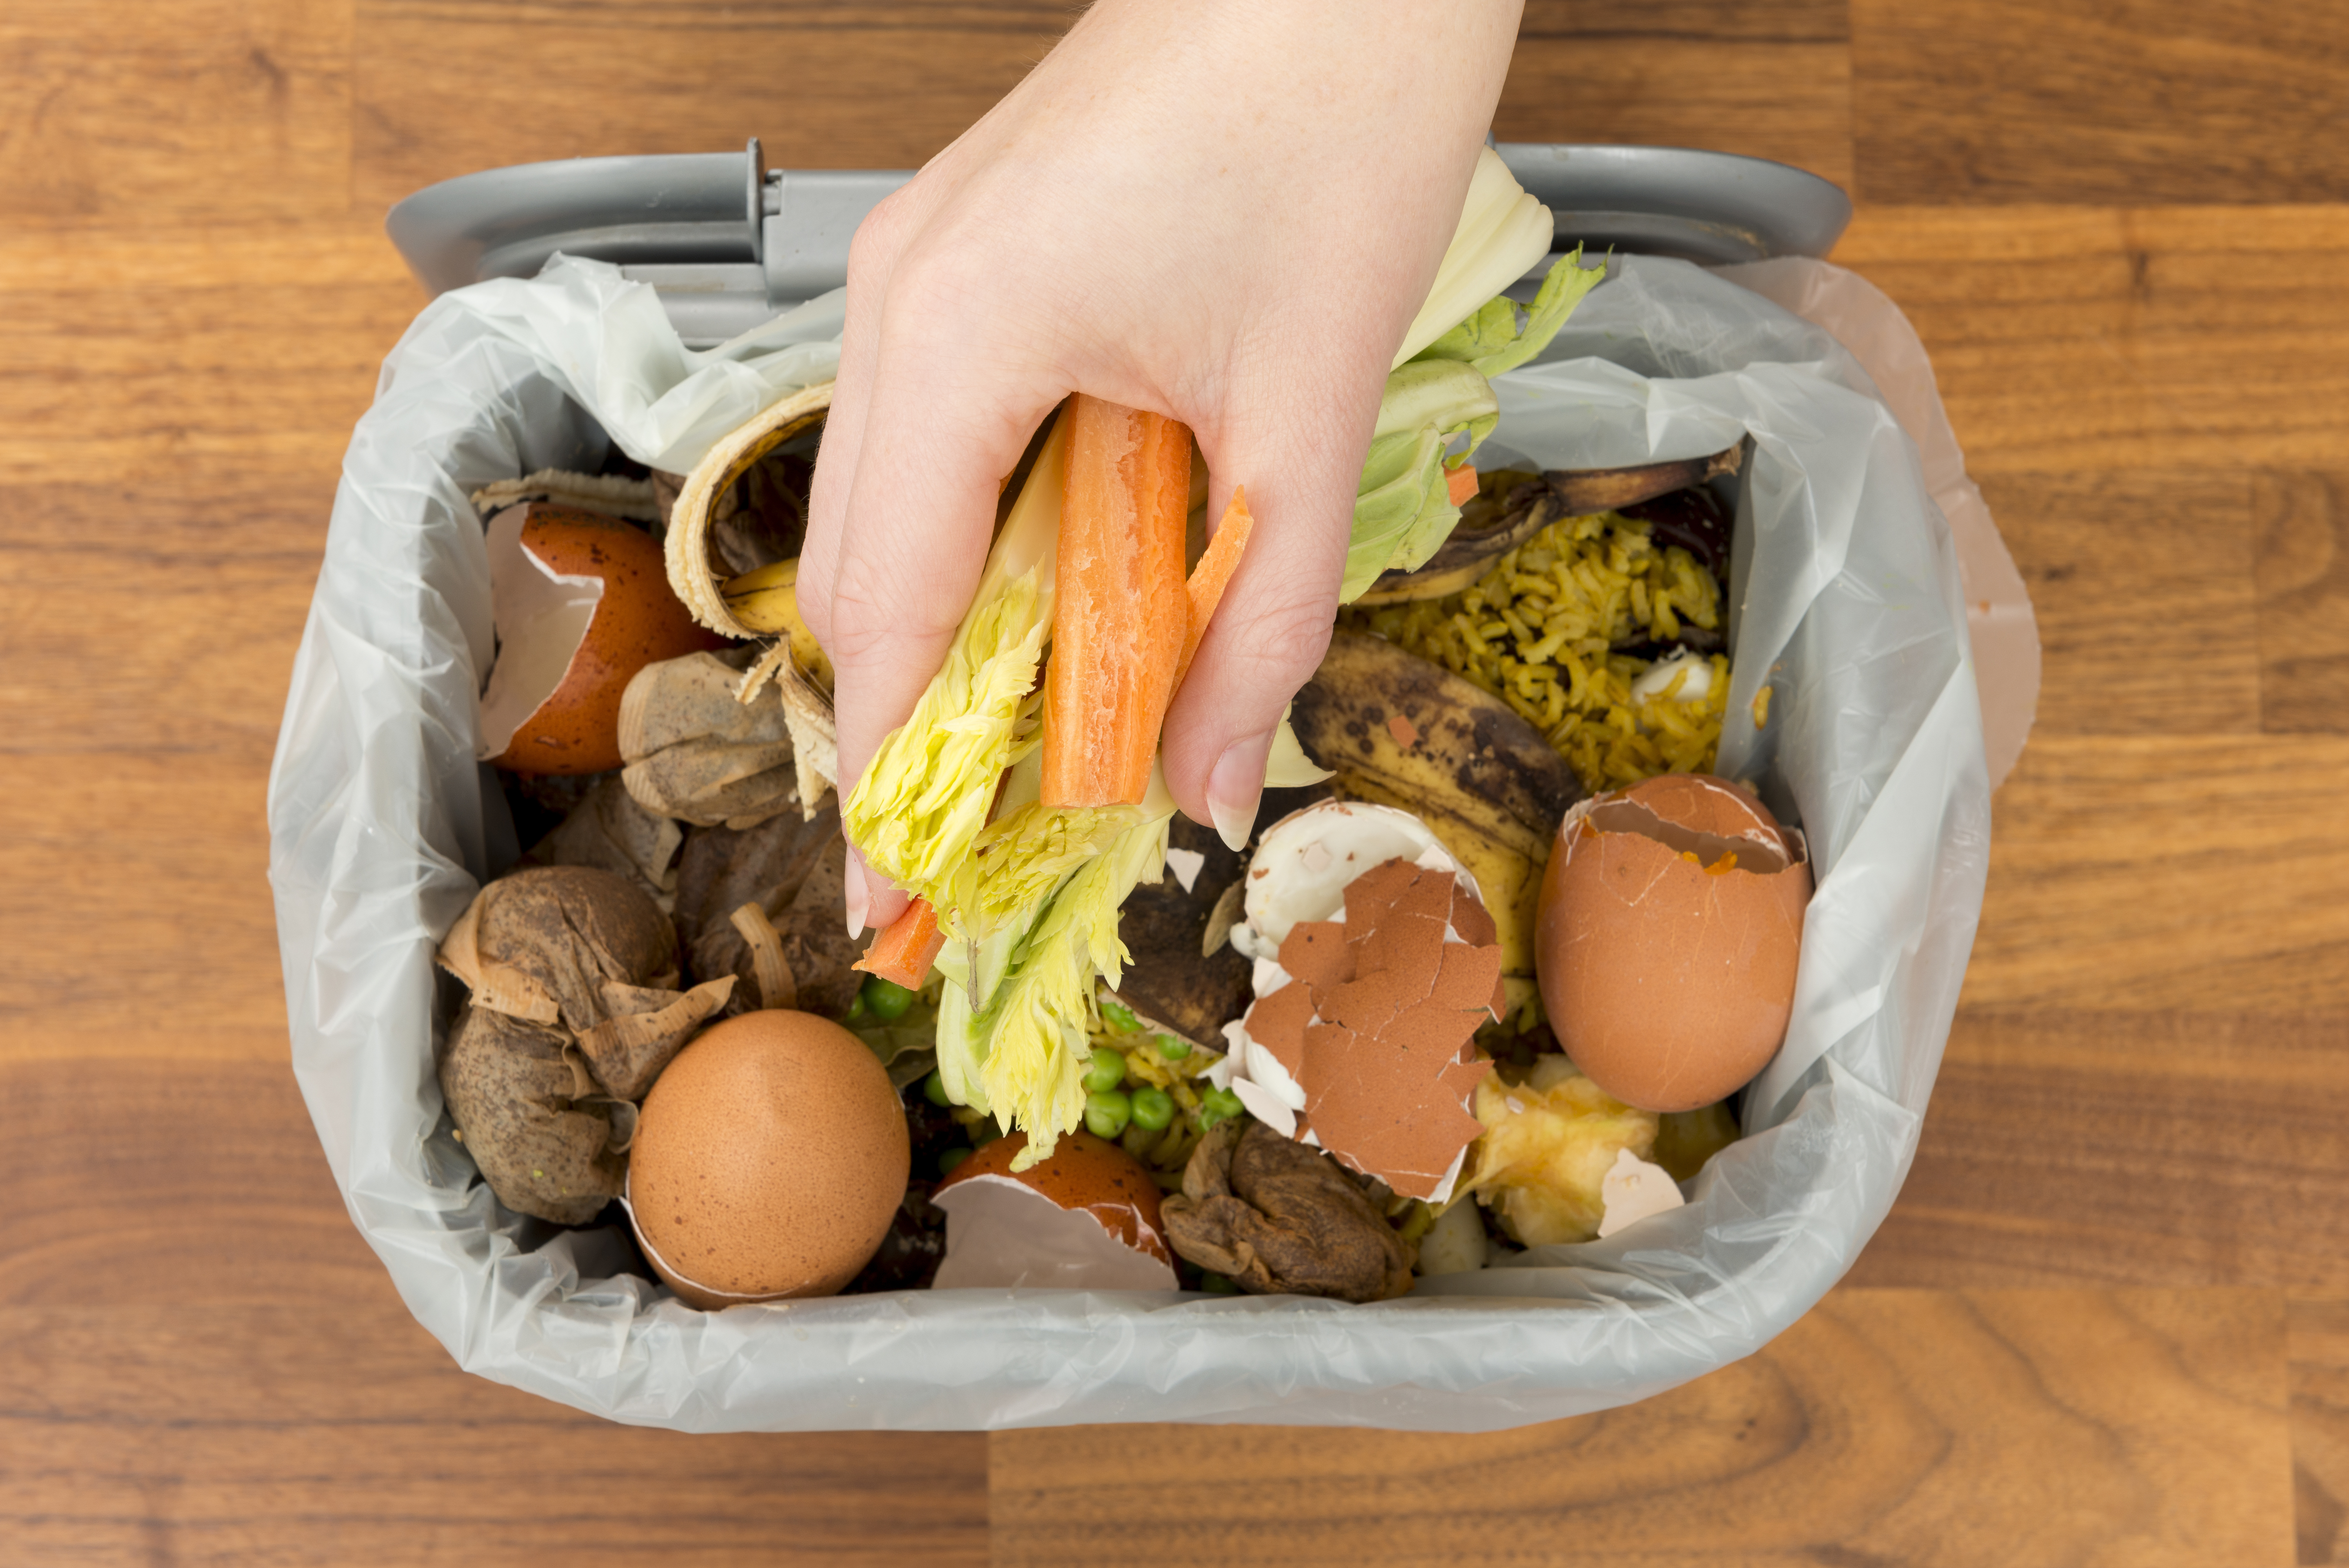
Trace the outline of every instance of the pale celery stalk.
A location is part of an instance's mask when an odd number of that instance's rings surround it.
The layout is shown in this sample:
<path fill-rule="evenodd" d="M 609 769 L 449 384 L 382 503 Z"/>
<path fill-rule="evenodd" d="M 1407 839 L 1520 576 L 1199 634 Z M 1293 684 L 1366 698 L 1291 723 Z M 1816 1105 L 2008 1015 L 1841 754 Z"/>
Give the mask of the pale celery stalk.
<path fill-rule="evenodd" d="M 989 555 L 978 591 L 942 666 L 905 723 L 889 734 L 849 798 L 843 815 L 848 836 L 872 866 L 905 890 L 930 902 L 950 940 L 969 938 L 952 884 L 987 821 L 999 781 L 1024 739 L 1022 722 L 1052 622 L 1066 448 L 1066 422 L 1057 421 Z"/>

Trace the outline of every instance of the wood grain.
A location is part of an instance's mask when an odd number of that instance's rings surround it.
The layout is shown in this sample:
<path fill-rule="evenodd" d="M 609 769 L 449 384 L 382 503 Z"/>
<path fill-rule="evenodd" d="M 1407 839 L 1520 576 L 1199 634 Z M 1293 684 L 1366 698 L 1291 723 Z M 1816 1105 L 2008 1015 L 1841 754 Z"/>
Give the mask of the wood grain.
<path fill-rule="evenodd" d="M 12 0 L 0 19 L 0 230 L 106 220 L 126 223 L 202 216 L 212 222 L 261 219 L 304 221 L 341 214 L 349 191 L 351 8 L 347 0 L 181 0 L 166 11 L 65 0 Z M 160 254 L 151 258 L 150 277 L 170 265 Z"/>
<path fill-rule="evenodd" d="M 2349 762 L 2349 742 L 2333 736 L 2210 736 L 2070 735 L 2039 732 L 1995 799 L 1991 877 L 1964 996 L 1969 1006 L 2011 1010 L 2029 1006 L 2146 1011 L 2239 1008 L 2259 1013 L 2349 1009 L 2348 821 L 2319 804 L 2333 799 Z"/>
<path fill-rule="evenodd" d="M 2349 469 L 2349 427 L 2336 414 L 2349 392 L 2349 297 L 2333 284 L 2349 265 L 2349 207 L 1862 209 L 1834 256 L 1883 288 L 1912 319 L 1925 343 L 1971 472 L 1982 474 L 2199 470 L 2223 474 L 2255 466 L 2293 471 Z"/>
<path fill-rule="evenodd" d="M 1870 1286 L 2258 1285 L 2349 1293 L 2349 1075 L 2340 1061 L 2349 1014 L 2032 1010 L 2007 1013 L 1967 1007 L 1953 1030 L 1916 1160 L 1898 1203 L 1847 1278 Z"/>
<path fill-rule="evenodd" d="M 2262 729 L 2275 734 L 2349 731 L 2349 482 L 2341 474 L 2266 471 L 2252 477 Z"/>
<path fill-rule="evenodd" d="M 1116 1435 L 1043 1430 L 998 1434 L 990 1452 L 998 1563 L 1218 1562 L 1703 1564 L 2151 1564 L 2280 1563 L 2290 1558 L 2283 1302 L 2278 1292 L 2081 1291 L 1943 1293 L 1842 1291 L 1759 1355 L 1635 1407 L 1485 1437 L 1154 1426 Z M 1182 1486 L 1133 1485 L 1136 1456 Z"/>
<path fill-rule="evenodd" d="M 1063 31 L 1073 13 L 1060 5 L 776 5 L 748 8 L 683 0 L 562 5 L 359 0 L 356 17 L 353 192 L 358 205 L 380 207 L 427 184 L 484 167 L 576 156 L 732 151 L 757 134 L 772 167 L 916 167 L 942 149 L 1021 78 Z M 495 72 L 498 90 L 484 93 L 477 70 Z"/>
<path fill-rule="evenodd" d="M 1992 475 L 1982 490 L 2033 597 L 2044 662 L 2036 725 L 2043 735 L 2255 733 L 2261 728 L 2264 624 L 2278 609 L 2261 587 L 2253 476 L 2187 471 L 2089 474 Z M 2318 618 L 2314 606 L 2292 617 L 2295 625 Z"/>
<path fill-rule="evenodd" d="M 985 1439 L 976 1435 L 684 1436 L 615 1426 L 461 1373 L 411 1318 L 349 1222 L 284 1064 L 110 1059 L 84 1056 L 36 1062 L 0 1059 L 0 1102 L 11 1109 L 12 1137 L 0 1144 L 0 1179 L 14 1200 L 0 1243 L 0 1533 L 9 1563 L 422 1563 L 657 1550 L 666 1563 L 985 1561 Z"/>
<path fill-rule="evenodd" d="M 0 1520 L 15 1563 L 129 1562 L 236 1565 L 610 1561 L 632 1552 L 678 1564 L 795 1563 L 984 1564 L 988 1560 L 985 1438 L 954 1433 L 693 1437 L 616 1426 L 459 1372 L 379 1280 L 367 1300 L 344 1294 L 331 1316 L 311 1303 L 191 1308 L 162 1302 L 0 1308 L 0 1335 L 11 1347 L 11 1392 L 0 1410 Z"/>
<path fill-rule="evenodd" d="M 1630 9 L 1608 0 L 1525 0 L 1518 33 L 1520 49 L 1528 40 L 1580 39 L 1608 36 L 1761 43 L 1846 44 L 1849 36 L 1848 6 L 1843 0 L 1659 0 Z"/>
<path fill-rule="evenodd" d="M 1664 22 L 1676 30 L 1650 32 L 1644 20 L 1626 29 L 1621 12 L 1610 26 L 1522 35 L 1493 125 L 1498 140 L 1684 146 L 1740 153 L 1795 164 L 1847 187 L 1852 178 L 1849 51 L 1840 40 L 1808 37 L 1724 37 L 1692 25 L 1687 13 L 1709 9 L 1690 5 Z"/>
<path fill-rule="evenodd" d="M 2288 1347 L 2292 1377 L 2290 1416 L 2293 1440 L 2298 1563 L 2303 1564 L 2349 1563 L 2349 1295 L 2313 1296 L 2295 1294 L 2288 1302 Z"/>
<path fill-rule="evenodd" d="M 2349 10 L 2335 0 L 2287 8 L 2233 2 L 2194 6 L 2148 0 L 1855 0 L 1850 7 L 1860 193 L 1868 202 L 1955 203 L 1988 202 L 2139 202 L 2151 189 L 2171 202 L 2333 202 L 2349 195 L 2349 123 L 2343 108 L 2349 81 Z"/>

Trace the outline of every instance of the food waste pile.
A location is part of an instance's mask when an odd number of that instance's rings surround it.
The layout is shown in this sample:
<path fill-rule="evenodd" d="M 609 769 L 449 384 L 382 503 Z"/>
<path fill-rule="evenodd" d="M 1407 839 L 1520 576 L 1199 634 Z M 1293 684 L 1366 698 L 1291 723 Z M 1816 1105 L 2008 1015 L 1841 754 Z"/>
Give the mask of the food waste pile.
<path fill-rule="evenodd" d="M 453 1132 L 504 1207 L 559 1225 L 623 1225 L 652 1275 L 697 1309 L 854 1292 L 988 1287 L 1286 1293 L 1370 1303 L 1536 1248 L 1610 1236 L 1666 1210 L 1738 1129 L 1733 1101 L 1785 1036 L 1810 876 L 1802 834 L 1713 768 L 1729 680 L 1725 602 L 1738 448 L 1690 462 L 1582 473 L 1475 464 L 1498 415 L 1489 379 L 1536 354 L 1603 273 L 1562 257 L 1526 301 L 1503 292 L 1547 251 L 1550 219 L 1488 154 L 1427 308 L 1399 352 L 1360 488 L 1341 607 L 1325 659 L 1280 726 L 1256 826 L 1234 843 L 1176 815 L 1157 763 L 1158 730 L 1254 530 L 1243 487 L 1210 525 L 1206 462 L 1180 423 L 1078 395 L 1044 424 L 1004 487 L 989 562 L 944 667 L 860 781 L 837 780 L 830 664 L 797 611 L 797 566 L 829 387 L 787 398 L 678 475 L 611 460 L 604 472 L 523 474 L 481 492 L 499 646 L 481 693 L 481 739 L 526 849 L 446 933 L 440 959 L 464 985 L 437 1061 Z M 913 899 L 889 929 L 850 935 L 840 918 L 847 842 Z"/>

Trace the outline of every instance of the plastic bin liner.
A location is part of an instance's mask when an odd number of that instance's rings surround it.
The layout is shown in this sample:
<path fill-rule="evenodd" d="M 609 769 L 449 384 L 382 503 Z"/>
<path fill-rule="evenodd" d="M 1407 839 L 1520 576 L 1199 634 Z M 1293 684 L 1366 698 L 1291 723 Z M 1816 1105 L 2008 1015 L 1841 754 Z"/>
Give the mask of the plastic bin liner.
<path fill-rule="evenodd" d="M 1591 1411 L 1650 1396 L 1753 1352 L 1796 1319 L 1837 1281 L 1887 1211 L 1909 1167 L 1972 942 L 1988 860 L 1989 785 L 1958 560 L 1919 452 L 1856 359 L 1826 332 L 1752 291 L 1681 262 L 1625 257 L 1539 362 L 1501 378 L 1497 447 L 1549 466 L 1609 466 L 1710 453 L 1750 435 L 1732 586 L 1734 674 L 1721 771 L 1750 777 L 1809 834 L 1818 876 L 1786 1046 L 1746 1097 L 1746 1137 L 1709 1162 L 1685 1206 L 1598 1243 L 1536 1250 L 1502 1267 L 1425 1282 L 1411 1297 L 1365 1307 L 1304 1299 L 990 1291 L 902 1293 L 696 1313 L 622 1268 L 627 1245 L 614 1230 L 564 1231 L 499 1209 L 449 1132 L 432 1064 L 454 992 L 433 971 L 435 941 L 516 846 L 493 776 L 474 760 L 476 695 L 492 649 L 483 534 L 468 493 L 543 466 L 595 467 L 609 437 L 638 459 L 681 470 L 722 431 L 783 390 L 833 374 L 836 296 L 707 356 L 682 350 L 650 293 L 601 265 L 558 257 L 540 277 L 460 289 L 429 305 L 391 354 L 347 455 L 269 787 L 272 865 L 297 1076 L 347 1207 L 415 1314 L 468 1370 L 622 1421 L 695 1430 L 1003 1427 L 1173 1419 L 1485 1430 Z M 1758 733 L 1749 708 L 1765 682 L 1774 700 Z"/>

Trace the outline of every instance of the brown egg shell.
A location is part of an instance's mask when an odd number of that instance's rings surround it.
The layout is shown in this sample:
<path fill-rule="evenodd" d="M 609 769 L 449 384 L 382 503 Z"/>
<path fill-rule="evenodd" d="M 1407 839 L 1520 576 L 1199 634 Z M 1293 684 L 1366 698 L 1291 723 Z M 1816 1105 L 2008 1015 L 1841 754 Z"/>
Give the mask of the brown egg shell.
<path fill-rule="evenodd" d="M 618 718 L 623 694 L 630 680 L 648 664 L 728 646 L 725 639 L 698 626 L 668 586 L 662 547 L 641 529 L 616 518 L 573 507 L 533 502 L 521 535 L 523 546 L 559 576 L 600 577 L 605 586 L 589 627 L 559 686 L 515 732 L 505 752 L 493 761 L 498 767 L 530 774 L 587 774 L 618 769 L 624 762 L 618 741 Z"/>
<path fill-rule="evenodd" d="M 1626 1104 L 1658 1113 L 1691 1110 L 1723 1099 L 1758 1075 L 1781 1044 L 1790 1017 L 1804 913 L 1812 888 L 1809 866 L 1789 853 L 1793 845 L 1750 794 L 1721 781 L 1666 778 L 1604 797 L 1568 815 L 1546 871 L 1537 938 L 1541 990 L 1552 1025 L 1568 1054 L 1600 1088 Z M 1765 869 L 1709 869 L 1740 844 L 1740 862 Z M 1628 801 L 1655 813 L 1613 813 L 1607 808 Z M 1628 826 L 1646 817 L 1663 839 Z M 1692 863 L 1681 851 L 1692 846 L 1703 863 Z"/>
<path fill-rule="evenodd" d="M 979 1176 L 1001 1177 L 1030 1188 L 1062 1209 L 1086 1210 L 1113 1238 L 1173 1267 L 1174 1258 L 1164 1238 L 1159 1189 L 1146 1168 L 1117 1145 L 1082 1129 L 1060 1137 L 1050 1156 L 1026 1171 L 1013 1172 L 1012 1161 L 1027 1147 L 1027 1133 L 1018 1130 L 979 1147 L 940 1184 L 938 1192 Z"/>
<path fill-rule="evenodd" d="M 740 1302 L 833 1294 L 853 1279 L 879 1246 L 903 1198 L 910 1168 L 910 1147 L 902 1105 L 878 1059 L 847 1029 L 812 1014 L 771 1009 L 735 1017 L 703 1032 L 668 1065 L 645 1101 L 630 1155 L 629 1196 L 637 1233 L 664 1279 L 690 1303 L 714 1308 Z"/>

